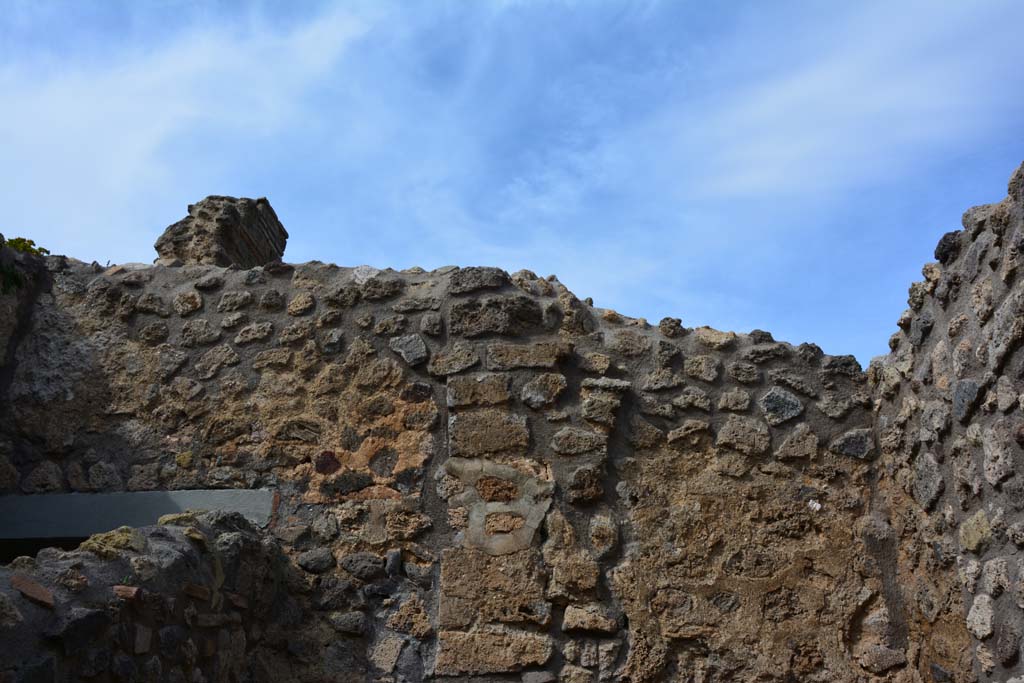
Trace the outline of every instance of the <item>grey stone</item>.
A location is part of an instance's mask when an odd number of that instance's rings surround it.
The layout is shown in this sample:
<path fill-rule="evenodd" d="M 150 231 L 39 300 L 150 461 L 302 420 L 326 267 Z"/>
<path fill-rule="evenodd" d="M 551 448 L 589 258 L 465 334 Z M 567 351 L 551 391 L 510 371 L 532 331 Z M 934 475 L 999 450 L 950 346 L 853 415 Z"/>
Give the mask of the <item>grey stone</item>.
<path fill-rule="evenodd" d="M 791 392 L 776 386 L 771 388 L 758 402 L 765 415 L 765 418 L 770 425 L 776 426 L 796 417 L 802 413 L 804 408 L 799 398 Z"/>
<path fill-rule="evenodd" d="M 273 331 L 273 324 L 270 322 L 261 322 L 257 323 L 252 323 L 242 328 L 234 338 L 234 343 L 240 345 L 244 345 L 253 343 L 267 339 Z"/>
<path fill-rule="evenodd" d="M 511 282 L 509 276 L 501 269 L 490 267 L 467 267 L 454 272 L 450 277 L 449 292 L 453 294 L 461 294 L 476 291 L 482 289 L 490 289 L 499 288 Z"/>
<path fill-rule="evenodd" d="M 715 442 L 716 446 L 730 448 L 746 455 L 758 455 L 767 451 L 770 445 L 770 436 L 768 426 L 759 420 L 733 415 L 729 415 L 726 421 L 718 430 Z"/>
<path fill-rule="evenodd" d="M 970 417 L 976 405 L 979 396 L 980 386 L 978 382 L 972 379 L 961 379 L 956 382 L 953 389 L 953 414 L 956 420 L 965 424 Z"/>
<path fill-rule="evenodd" d="M 533 299 L 518 294 L 508 296 L 492 296 L 456 301 L 451 304 L 449 316 L 449 328 L 452 335 L 471 337 L 479 337 L 487 334 L 518 335 L 539 327 L 543 321 L 543 315 L 540 305 Z"/>
<path fill-rule="evenodd" d="M 437 336 L 441 334 L 444 328 L 442 316 L 438 313 L 434 312 L 427 312 L 422 317 L 420 321 L 420 330 L 425 334 L 432 336 Z"/>
<path fill-rule="evenodd" d="M 65 654 L 75 654 L 89 645 L 104 638 L 106 630 L 113 622 L 111 615 L 106 610 L 78 607 L 72 607 L 67 613 L 62 616 L 60 624 L 53 635 L 60 640 Z"/>
<path fill-rule="evenodd" d="M 429 355 L 426 345 L 422 337 L 417 334 L 411 334 L 392 338 L 389 345 L 392 351 L 401 356 L 405 362 L 411 366 L 415 366 L 424 362 L 428 359 Z"/>
<path fill-rule="evenodd" d="M 874 454 L 874 444 L 871 429 L 863 428 L 848 431 L 838 437 L 830 443 L 829 450 L 837 454 L 852 457 L 863 460 L 869 459 Z"/>
<path fill-rule="evenodd" d="M 555 433 L 550 445 L 555 452 L 564 455 L 576 455 L 586 453 L 596 453 L 605 454 L 607 438 L 605 434 L 573 427 L 565 427 Z"/>
<path fill-rule="evenodd" d="M 983 466 L 983 474 L 987 482 L 992 486 L 996 486 L 1014 473 L 1014 463 L 1013 452 L 1015 448 L 1011 430 L 1006 420 L 999 420 L 994 424 L 987 427 L 982 431 L 982 443 L 984 455 Z"/>
<path fill-rule="evenodd" d="M 347 555 L 340 560 L 340 566 L 355 577 L 362 580 L 367 581 L 384 576 L 385 561 L 383 557 L 367 552 L 359 552 Z"/>
<path fill-rule="evenodd" d="M 349 635 L 362 635 L 365 631 L 365 617 L 363 613 L 354 611 L 348 612 L 332 612 L 328 617 L 329 622 L 334 629 L 341 633 Z"/>
<path fill-rule="evenodd" d="M 217 307 L 217 311 L 221 313 L 226 313 L 239 311 L 249 307 L 252 303 L 254 297 L 250 291 L 236 291 L 226 292 L 222 295 Z"/>
<path fill-rule="evenodd" d="M 944 234 L 940 239 L 934 250 L 934 257 L 941 263 L 945 265 L 956 259 L 960 250 L 960 243 L 961 231 L 952 231 Z"/>
<path fill-rule="evenodd" d="M 967 616 L 966 623 L 968 631 L 978 639 L 982 640 L 991 636 L 993 627 L 994 605 L 992 598 L 988 595 L 984 594 L 978 594 L 974 599 Z"/>
<path fill-rule="evenodd" d="M 193 347 L 212 344 L 218 341 L 221 336 L 221 330 L 214 326 L 207 319 L 194 319 L 188 321 L 183 325 L 181 335 L 181 345 L 187 347 Z"/>
<path fill-rule="evenodd" d="M 727 365 L 727 371 L 730 377 L 741 383 L 748 384 L 759 382 L 761 374 L 757 366 L 751 363 L 742 361 L 737 361 Z"/>
<path fill-rule="evenodd" d="M 557 373 L 542 373 L 525 384 L 521 392 L 521 400 L 531 408 L 538 409 L 553 404 L 566 388 L 567 384 L 565 377 Z"/>
<path fill-rule="evenodd" d="M 225 281 L 221 275 L 214 273 L 210 273 L 198 279 L 194 284 L 195 288 L 202 291 L 211 291 L 223 287 Z"/>
<path fill-rule="evenodd" d="M 189 637 L 188 629 L 180 625 L 173 624 L 159 628 L 158 635 L 158 642 L 160 654 L 169 660 L 174 661 L 181 655 L 184 648 Z"/>
<path fill-rule="evenodd" d="M 912 493 L 915 499 L 921 507 L 927 510 L 932 507 L 944 489 L 944 481 L 937 461 L 933 453 L 927 452 L 918 456 L 914 464 L 914 478 L 912 486 Z"/>
<path fill-rule="evenodd" d="M 298 556 L 297 561 L 298 565 L 305 570 L 311 573 L 322 573 L 334 567 L 335 565 L 335 559 L 332 551 L 328 548 L 317 548 L 302 553 Z"/>

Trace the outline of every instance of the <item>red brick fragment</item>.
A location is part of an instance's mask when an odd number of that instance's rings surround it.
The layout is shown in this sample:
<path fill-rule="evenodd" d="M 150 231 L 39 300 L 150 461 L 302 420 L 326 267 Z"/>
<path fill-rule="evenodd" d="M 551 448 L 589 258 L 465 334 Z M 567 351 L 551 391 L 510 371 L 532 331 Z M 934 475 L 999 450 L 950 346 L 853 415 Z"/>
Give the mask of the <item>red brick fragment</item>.
<path fill-rule="evenodd" d="M 141 591 L 140 587 L 124 585 L 114 585 L 112 589 L 115 596 L 128 601 L 132 601 L 138 598 Z"/>
<path fill-rule="evenodd" d="M 52 609 L 55 605 L 53 592 L 25 575 L 19 574 L 13 574 L 10 579 L 10 583 L 11 587 L 18 591 L 25 597 L 45 607 Z"/>

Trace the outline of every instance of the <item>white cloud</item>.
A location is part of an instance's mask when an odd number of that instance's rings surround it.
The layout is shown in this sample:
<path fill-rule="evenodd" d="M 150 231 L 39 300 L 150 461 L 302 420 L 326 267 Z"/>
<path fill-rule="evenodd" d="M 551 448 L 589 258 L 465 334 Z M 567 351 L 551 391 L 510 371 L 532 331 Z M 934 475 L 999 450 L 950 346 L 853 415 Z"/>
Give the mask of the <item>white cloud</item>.
<path fill-rule="evenodd" d="M 177 213 L 183 210 L 179 189 L 203 179 L 208 187 L 215 187 L 228 167 L 260 160 L 220 159 L 216 147 L 217 135 L 270 135 L 303 119 L 303 98 L 308 86 L 329 71 L 366 28 L 358 17 L 341 12 L 322 15 L 283 34 L 257 22 L 232 30 L 199 28 L 186 31 L 152 50 L 133 45 L 108 57 L 53 69 L 50 65 L 10 64 L 0 68 L 0 87 L 6 95 L 0 115 L 0 163 L 5 172 L 1 192 L 7 214 L 2 231 L 43 236 L 39 241 L 58 251 L 88 257 L 125 258 L 149 253 L 153 229 L 161 224 L 153 204 L 173 197 Z M 197 131 L 209 136 L 205 153 L 191 162 L 180 159 L 174 145 Z M 102 241 L 116 236 L 116 243 Z"/>

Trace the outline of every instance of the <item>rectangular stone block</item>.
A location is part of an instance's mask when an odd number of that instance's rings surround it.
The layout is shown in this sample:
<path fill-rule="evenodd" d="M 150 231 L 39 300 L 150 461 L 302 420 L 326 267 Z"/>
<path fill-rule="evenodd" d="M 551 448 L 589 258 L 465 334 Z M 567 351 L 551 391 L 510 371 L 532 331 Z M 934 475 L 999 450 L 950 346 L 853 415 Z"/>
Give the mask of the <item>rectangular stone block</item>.
<path fill-rule="evenodd" d="M 520 368 L 553 368 L 564 357 L 570 352 L 566 345 L 552 342 L 538 342 L 529 345 L 498 343 L 490 344 L 487 348 L 487 368 L 493 370 L 508 370 Z"/>
<path fill-rule="evenodd" d="M 450 631 L 442 631 L 439 635 L 435 671 L 437 675 L 492 674 L 518 671 L 529 666 L 544 665 L 552 655 L 553 645 L 551 637 L 547 635 L 507 629 L 489 629 L 470 633 Z"/>
<path fill-rule="evenodd" d="M 440 629 L 467 629 L 475 620 L 484 623 L 530 623 L 548 625 L 551 614 L 550 605 L 544 598 L 545 577 L 541 572 L 538 554 L 533 548 L 506 555 L 492 556 L 472 548 L 452 548 L 444 551 L 441 564 L 439 614 Z"/>
<path fill-rule="evenodd" d="M 502 452 L 523 452 L 527 449 L 529 441 L 529 432 L 526 417 L 497 409 L 487 408 L 453 415 L 449 420 L 450 455 L 456 456 L 470 457 Z"/>
<path fill-rule="evenodd" d="M 510 388 L 511 378 L 509 374 L 481 374 L 449 377 L 447 384 L 447 403 L 449 407 L 493 405 L 504 403 L 510 399 Z"/>

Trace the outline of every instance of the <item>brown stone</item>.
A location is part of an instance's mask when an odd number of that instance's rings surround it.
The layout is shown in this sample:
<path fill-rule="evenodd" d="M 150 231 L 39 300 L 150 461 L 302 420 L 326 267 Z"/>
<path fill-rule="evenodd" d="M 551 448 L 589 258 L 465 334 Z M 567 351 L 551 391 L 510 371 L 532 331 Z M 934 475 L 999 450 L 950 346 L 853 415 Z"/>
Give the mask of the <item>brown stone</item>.
<path fill-rule="evenodd" d="M 455 548 L 444 551 L 442 555 L 440 583 L 439 626 L 444 629 L 467 629 L 476 619 L 483 623 L 532 623 L 545 626 L 550 620 L 550 606 L 544 597 L 545 578 L 537 551 L 528 549 L 501 556 L 491 556 L 479 550 L 467 548 Z"/>
<path fill-rule="evenodd" d="M 606 608 L 600 604 L 593 603 L 581 606 L 571 605 L 566 607 L 563 618 L 562 630 L 567 632 L 574 631 L 591 631 L 605 633 L 614 633 L 619 630 L 617 621 L 606 613 Z"/>
<path fill-rule="evenodd" d="M 487 349 L 487 368 L 493 370 L 508 370 L 522 368 L 552 368 L 569 353 L 569 348 L 562 344 L 551 342 L 538 342 L 530 345 L 499 343 L 490 344 Z"/>
<path fill-rule="evenodd" d="M 135 601 L 139 596 L 142 589 L 136 586 L 120 585 L 114 585 L 112 588 L 114 595 L 119 598 L 128 601 Z"/>
<path fill-rule="evenodd" d="M 427 367 L 429 373 L 436 376 L 442 376 L 453 375 L 473 367 L 479 362 L 479 357 L 475 349 L 469 344 L 465 342 L 455 342 L 449 346 L 442 349 L 433 355 Z"/>
<path fill-rule="evenodd" d="M 564 455 L 577 455 L 587 453 L 605 454 L 606 448 L 607 436 L 603 433 L 572 427 L 565 427 L 558 431 L 552 439 L 550 446 L 555 452 Z"/>
<path fill-rule="evenodd" d="M 52 591 L 25 575 L 16 573 L 11 575 L 10 580 L 10 586 L 21 593 L 25 597 L 47 608 L 53 609 L 55 605 L 54 595 Z"/>
<path fill-rule="evenodd" d="M 485 374 L 467 375 L 451 377 L 447 383 L 447 403 L 449 407 L 495 405 L 507 402 L 510 398 L 511 375 L 502 374 Z"/>
<path fill-rule="evenodd" d="M 450 455 L 467 457 L 504 452 L 524 452 L 529 445 L 529 431 L 525 417 L 509 412 L 491 408 L 484 408 L 451 416 L 449 420 Z"/>
<path fill-rule="evenodd" d="M 266 198 L 255 199 L 210 196 L 193 205 L 189 205 L 187 217 L 168 227 L 155 244 L 160 259 L 188 264 L 210 264 L 222 266 L 235 265 L 246 270 L 282 259 L 288 235 Z"/>
<path fill-rule="evenodd" d="M 486 674 L 514 672 L 529 666 L 546 664 L 554 651 L 551 636 L 529 632 L 492 628 L 469 633 L 442 630 L 438 636 L 438 652 L 434 671 L 439 675 Z"/>
<path fill-rule="evenodd" d="M 477 480 L 475 487 L 481 499 L 488 502 L 508 502 L 514 500 L 519 497 L 519 488 L 516 483 L 508 480 L 492 476 L 485 476 Z"/>
<path fill-rule="evenodd" d="M 430 634 L 433 629 L 422 599 L 416 593 L 404 600 L 401 604 L 388 618 L 386 625 L 393 630 L 411 635 L 417 638 L 424 638 Z"/>

